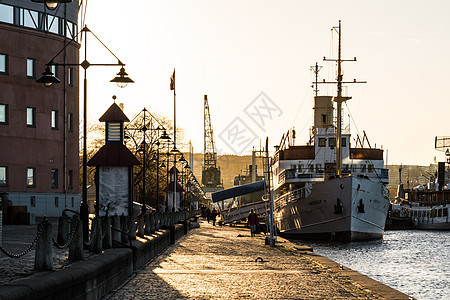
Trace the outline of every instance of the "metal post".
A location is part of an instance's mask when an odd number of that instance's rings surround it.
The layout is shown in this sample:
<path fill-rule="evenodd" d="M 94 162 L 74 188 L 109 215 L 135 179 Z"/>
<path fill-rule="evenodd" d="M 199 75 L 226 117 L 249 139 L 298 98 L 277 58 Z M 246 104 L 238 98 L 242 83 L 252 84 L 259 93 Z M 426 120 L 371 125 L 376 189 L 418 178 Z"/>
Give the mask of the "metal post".
<path fill-rule="evenodd" d="M 147 204 L 146 201 L 146 128 L 146 113 L 145 115 L 146 110 L 144 107 L 144 125 L 142 129 L 143 133 L 144 131 L 143 138 L 143 200 L 142 198 L 144 206 L 145 205 Z"/>
<path fill-rule="evenodd" d="M 85 242 L 89 242 L 89 214 L 87 200 L 87 69 L 84 69 L 84 100 L 83 105 L 84 109 L 83 116 L 83 168 L 82 201 L 80 209 L 81 219 L 83 227 L 83 237 Z M 85 37 L 85 48 L 86 46 L 86 35 Z"/>
<path fill-rule="evenodd" d="M 159 148 L 160 144 L 158 140 L 156 144 L 157 148 L 157 169 L 156 192 L 156 203 L 159 208 Z M 159 136 L 159 131 L 158 134 Z"/>

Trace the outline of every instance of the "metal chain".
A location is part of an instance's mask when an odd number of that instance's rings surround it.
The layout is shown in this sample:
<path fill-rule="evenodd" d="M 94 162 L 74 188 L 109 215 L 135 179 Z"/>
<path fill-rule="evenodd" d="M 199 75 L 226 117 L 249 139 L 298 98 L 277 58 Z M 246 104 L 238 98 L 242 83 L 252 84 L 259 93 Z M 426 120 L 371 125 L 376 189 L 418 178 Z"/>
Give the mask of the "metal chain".
<path fill-rule="evenodd" d="M 44 230 L 44 224 L 45 224 L 49 221 L 45 220 L 38 224 L 38 230 L 37 234 L 35 238 L 32 242 L 30 246 L 24 251 L 18 254 L 14 254 L 8 251 L 2 247 L 0 245 L 0 251 L 6 255 L 11 258 L 20 258 L 24 256 L 30 252 L 31 250 L 36 244 L 38 240 L 41 236 Z"/>
<path fill-rule="evenodd" d="M 88 242 L 84 242 L 85 245 L 90 246 L 90 245 L 94 239 L 94 236 L 96 228 L 98 222 L 98 218 L 94 218 L 95 222 L 92 223 L 91 233 L 91 237 L 89 241 Z"/>
<path fill-rule="evenodd" d="M 102 230 L 102 240 L 104 239 L 106 235 L 106 231 L 107 225 L 108 219 L 107 221 L 108 216 L 107 216 L 108 214 L 106 213 L 106 217 L 105 222 L 101 222 L 102 224 L 101 223 L 102 227 L 101 226 Z"/>
<path fill-rule="evenodd" d="M 71 232 L 69 233 L 69 237 L 67 241 L 64 245 L 59 245 L 52 235 L 52 239 L 54 246 L 60 249 L 64 249 L 64 248 L 68 247 L 74 238 L 75 237 L 75 233 L 79 226 L 79 220 L 74 218 L 75 219 L 71 221 L 72 225 L 71 228 Z"/>

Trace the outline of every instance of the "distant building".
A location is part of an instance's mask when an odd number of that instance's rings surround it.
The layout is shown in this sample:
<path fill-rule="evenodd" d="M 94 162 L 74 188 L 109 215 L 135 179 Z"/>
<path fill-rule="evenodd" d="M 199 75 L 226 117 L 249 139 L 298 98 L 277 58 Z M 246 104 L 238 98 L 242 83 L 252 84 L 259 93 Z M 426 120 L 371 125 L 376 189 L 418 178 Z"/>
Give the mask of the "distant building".
<path fill-rule="evenodd" d="M 26 206 L 28 211 L 36 216 L 58 216 L 66 208 L 78 210 L 80 206 L 79 169 L 79 102 L 78 67 L 53 66 L 52 70 L 62 82 L 49 88 L 34 81 L 45 71 L 45 66 L 78 32 L 77 24 L 78 4 L 77 0 L 67 4 L 61 4 L 57 10 L 49 10 L 41 3 L 36 3 L 29 0 L 0 0 L 0 196 L 4 199 L 9 199 L 12 206 Z M 79 43 L 73 42 L 54 59 L 55 63 L 64 64 L 65 55 L 67 63 L 79 63 Z"/>

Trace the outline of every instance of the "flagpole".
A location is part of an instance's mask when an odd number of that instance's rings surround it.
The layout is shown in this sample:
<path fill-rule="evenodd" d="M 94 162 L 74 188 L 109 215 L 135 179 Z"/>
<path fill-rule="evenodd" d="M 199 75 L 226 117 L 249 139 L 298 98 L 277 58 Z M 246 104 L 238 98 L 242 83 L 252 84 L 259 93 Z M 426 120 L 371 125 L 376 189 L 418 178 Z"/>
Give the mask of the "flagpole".
<path fill-rule="evenodd" d="M 175 68 L 174 71 L 174 79 L 173 77 L 174 83 L 174 90 L 173 88 L 174 94 L 174 149 L 178 149 L 176 147 L 176 91 L 175 72 Z M 177 200 L 176 196 L 177 190 L 176 192 L 177 182 L 177 177 L 176 158 L 176 152 L 174 152 L 174 199 L 173 208 L 174 206 L 176 212 L 177 208 Z"/>

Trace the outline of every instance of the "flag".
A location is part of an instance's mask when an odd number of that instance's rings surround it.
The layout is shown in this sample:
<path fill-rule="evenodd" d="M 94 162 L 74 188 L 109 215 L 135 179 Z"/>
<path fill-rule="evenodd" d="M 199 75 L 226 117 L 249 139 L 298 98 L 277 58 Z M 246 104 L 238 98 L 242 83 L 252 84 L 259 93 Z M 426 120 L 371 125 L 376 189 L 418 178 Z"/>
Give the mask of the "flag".
<path fill-rule="evenodd" d="M 170 90 L 174 90 L 175 88 L 175 68 L 173 72 L 173 73 L 170 78 Z"/>

